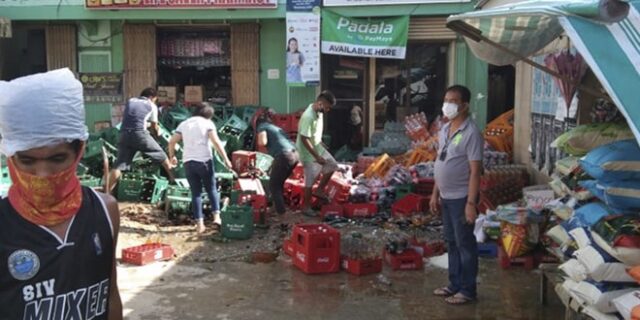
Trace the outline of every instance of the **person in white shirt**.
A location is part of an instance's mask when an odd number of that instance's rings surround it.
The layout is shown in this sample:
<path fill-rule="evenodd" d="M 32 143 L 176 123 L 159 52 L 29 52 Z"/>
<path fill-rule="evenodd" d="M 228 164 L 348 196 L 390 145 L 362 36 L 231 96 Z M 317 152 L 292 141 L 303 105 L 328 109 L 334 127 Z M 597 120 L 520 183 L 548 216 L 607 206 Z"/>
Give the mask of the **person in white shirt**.
<path fill-rule="evenodd" d="M 204 187 L 211 203 L 211 208 L 214 215 L 214 222 L 218 227 L 221 223 L 220 214 L 220 200 L 216 185 L 214 164 L 211 144 L 221 156 L 227 168 L 231 169 L 232 165 L 219 139 L 215 125 L 211 120 L 214 113 L 213 107 L 204 106 L 196 109 L 193 116 L 179 124 L 169 143 L 169 154 L 172 164 L 177 165 L 175 154 L 175 145 L 182 140 L 184 142 L 183 161 L 187 180 L 190 186 L 192 197 L 192 207 L 194 218 L 197 224 L 197 232 L 202 234 L 205 230 L 202 208 L 202 191 Z"/>

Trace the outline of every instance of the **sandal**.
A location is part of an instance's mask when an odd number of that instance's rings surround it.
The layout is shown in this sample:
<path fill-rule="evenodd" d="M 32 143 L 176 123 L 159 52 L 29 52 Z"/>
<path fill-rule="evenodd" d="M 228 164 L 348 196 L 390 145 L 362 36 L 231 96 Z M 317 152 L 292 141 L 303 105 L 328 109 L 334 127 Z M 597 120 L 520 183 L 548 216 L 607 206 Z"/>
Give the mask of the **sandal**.
<path fill-rule="evenodd" d="M 433 291 L 433 295 L 443 297 L 449 297 L 454 295 L 455 293 L 447 286 L 439 288 L 438 288 Z"/>
<path fill-rule="evenodd" d="M 462 294 L 458 293 L 454 295 L 446 298 L 445 297 L 445 302 L 452 305 L 462 305 L 470 303 L 474 301 L 475 299 L 465 296 Z"/>

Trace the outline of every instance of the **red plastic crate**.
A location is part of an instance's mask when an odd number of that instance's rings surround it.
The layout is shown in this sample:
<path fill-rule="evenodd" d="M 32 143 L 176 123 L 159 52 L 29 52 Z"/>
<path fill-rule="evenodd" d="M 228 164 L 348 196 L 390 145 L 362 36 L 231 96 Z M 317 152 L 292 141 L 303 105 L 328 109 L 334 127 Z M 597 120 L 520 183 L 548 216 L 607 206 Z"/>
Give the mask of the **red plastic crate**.
<path fill-rule="evenodd" d="M 300 119 L 301 119 L 301 114 L 298 114 L 294 113 L 289 115 L 289 132 L 297 132 Z"/>
<path fill-rule="evenodd" d="M 289 130 L 290 120 L 290 116 L 287 114 L 277 114 L 272 117 L 272 123 L 277 126 L 281 128 L 286 132 L 290 131 Z"/>
<path fill-rule="evenodd" d="M 325 193 L 332 203 L 338 204 L 346 202 L 349 198 L 351 188 L 351 184 L 346 180 L 341 177 L 339 173 L 335 173 L 329 181 L 325 189 Z"/>
<path fill-rule="evenodd" d="M 293 242 L 289 239 L 287 239 L 283 241 L 283 250 L 285 254 L 291 257 L 293 257 L 295 253 L 295 248 Z"/>
<path fill-rule="evenodd" d="M 151 243 L 122 249 L 122 262 L 138 265 L 145 265 L 151 262 L 171 259 L 174 253 L 173 249 L 170 245 L 158 243 Z"/>
<path fill-rule="evenodd" d="M 423 264 L 422 255 L 413 249 L 409 248 L 398 254 L 394 254 L 390 253 L 385 250 L 384 253 L 385 261 L 390 265 L 393 270 L 419 270 L 423 269 Z"/>
<path fill-rule="evenodd" d="M 294 227 L 291 241 L 294 245 L 295 254 L 293 258 L 293 264 L 302 271 L 307 274 L 312 274 L 331 273 L 338 272 L 340 268 L 340 235 L 337 230 L 325 224 L 299 224 Z"/>
<path fill-rule="evenodd" d="M 438 240 L 426 242 L 419 243 L 412 239 L 411 244 L 413 248 L 427 258 L 441 255 L 447 252 L 446 245 L 443 240 Z"/>
<path fill-rule="evenodd" d="M 344 216 L 344 209 L 342 205 L 334 204 L 327 204 L 322 206 L 320 215 L 321 219 L 324 219 L 327 215 L 331 215 Z"/>
<path fill-rule="evenodd" d="M 382 271 L 382 258 L 377 259 L 363 260 L 350 259 L 344 256 L 342 258 L 342 268 L 349 273 L 358 276 L 379 273 Z"/>
<path fill-rule="evenodd" d="M 283 192 L 287 206 L 291 209 L 298 209 L 301 205 L 303 200 L 304 192 L 304 184 L 301 180 L 286 179 L 284 186 L 284 192 Z"/>
<path fill-rule="evenodd" d="M 300 180 L 304 179 L 304 168 L 302 164 L 298 163 L 294 169 L 289 177 L 289 179 Z"/>
<path fill-rule="evenodd" d="M 374 203 L 348 203 L 344 205 L 344 213 L 345 217 L 352 218 L 366 218 L 374 216 L 378 211 L 378 206 Z"/>
<path fill-rule="evenodd" d="M 426 178 L 422 178 L 424 179 L 419 179 L 415 185 L 415 193 L 426 196 L 430 196 L 432 194 L 435 183 L 435 179 Z"/>
<path fill-rule="evenodd" d="M 517 257 L 511 258 L 508 256 L 501 244 L 498 244 L 498 260 L 499 264 L 502 269 L 507 269 L 513 266 L 522 266 L 526 270 L 533 270 L 536 266 L 536 261 L 535 257 L 532 253 Z"/>
<path fill-rule="evenodd" d="M 243 173 L 248 171 L 250 167 L 255 167 L 256 161 L 256 153 L 252 151 L 236 151 L 232 153 L 232 166 L 234 170 L 238 173 Z"/>
<path fill-rule="evenodd" d="M 407 195 L 401 199 L 395 202 L 392 206 L 392 212 L 394 216 L 409 216 L 413 214 L 419 213 L 423 213 L 427 211 L 429 207 L 429 197 L 412 193 Z"/>

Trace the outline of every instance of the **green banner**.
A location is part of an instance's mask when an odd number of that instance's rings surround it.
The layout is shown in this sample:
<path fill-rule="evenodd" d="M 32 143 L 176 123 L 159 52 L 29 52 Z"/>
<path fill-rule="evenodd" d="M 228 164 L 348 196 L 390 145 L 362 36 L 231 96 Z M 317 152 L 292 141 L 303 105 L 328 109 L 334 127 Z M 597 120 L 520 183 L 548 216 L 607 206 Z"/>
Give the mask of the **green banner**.
<path fill-rule="evenodd" d="M 406 45 L 408 36 L 409 16 L 388 18 L 372 19 L 361 19 L 342 16 L 324 9 L 322 16 L 322 53 L 338 55 L 370 57 L 404 59 L 406 52 Z"/>

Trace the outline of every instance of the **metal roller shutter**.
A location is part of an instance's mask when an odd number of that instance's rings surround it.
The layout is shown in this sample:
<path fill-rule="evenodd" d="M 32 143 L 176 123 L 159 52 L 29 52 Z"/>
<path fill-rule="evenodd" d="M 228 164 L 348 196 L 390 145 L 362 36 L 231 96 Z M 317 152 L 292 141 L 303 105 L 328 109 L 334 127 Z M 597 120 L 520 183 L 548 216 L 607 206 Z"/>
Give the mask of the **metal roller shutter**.
<path fill-rule="evenodd" d="M 411 17 L 408 34 L 409 40 L 456 40 L 456 33 L 446 27 L 446 17 Z"/>
<path fill-rule="evenodd" d="M 46 43 L 47 65 L 48 70 L 53 70 L 67 67 L 73 71 L 77 71 L 77 62 L 76 29 L 74 25 L 48 25 L 46 28 Z"/>
<path fill-rule="evenodd" d="M 141 91 L 147 87 L 155 87 L 157 78 L 156 59 L 156 29 L 154 25 L 142 25 L 128 24 L 124 26 L 124 90 L 125 98 L 127 98 L 139 95 Z"/>
<path fill-rule="evenodd" d="M 259 35 L 259 25 L 254 23 L 231 24 L 231 65 L 232 95 L 233 105 L 237 106 L 248 105 L 257 105 L 259 102 L 259 47 L 260 40 Z"/>

